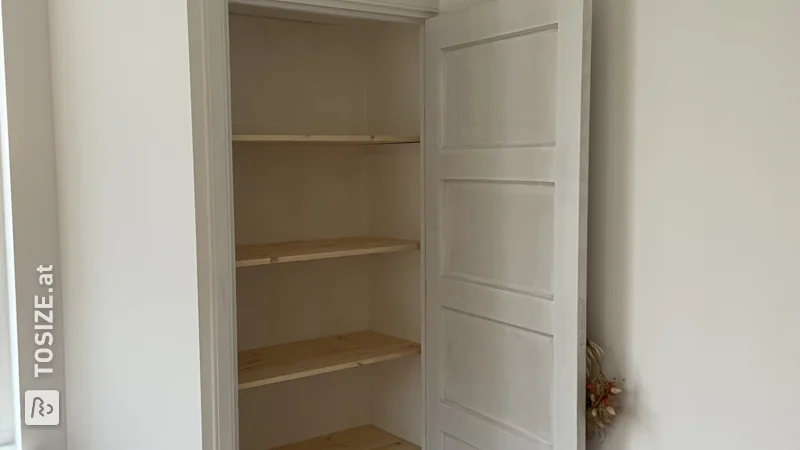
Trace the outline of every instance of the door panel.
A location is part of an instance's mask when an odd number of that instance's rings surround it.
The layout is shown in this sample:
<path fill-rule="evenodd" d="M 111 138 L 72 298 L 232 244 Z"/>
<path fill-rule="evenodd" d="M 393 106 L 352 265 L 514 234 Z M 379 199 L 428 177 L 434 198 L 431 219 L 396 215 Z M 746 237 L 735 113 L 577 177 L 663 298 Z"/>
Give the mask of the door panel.
<path fill-rule="evenodd" d="M 555 141 L 555 91 L 549 88 L 555 84 L 557 32 L 553 27 L 538 31 L 530 31 L 456 46 L 443 50 L 441 63 L 443 67 L 444 148 L 462 149 L 474 147 L 499 146 L 497 147 L 546 145 Z M 530 115 L 520 115 L 515 112 L 527 110 Z"/>
<path fill-rule="evenodd" d="M 425 345 L 427 450 L 480 450 L 580 450 L 584 448 L 585 260 L 590 0 L 500 0 L 471 9 L 437 17 L 427 22 L 425 55 L 426 289 Z"/>
<path fill-rule="evenodd" d="M 551 186 L 514 182 L 500 182 L 454 181 L 442 180 L 443 196 L 440 207 L 442 214 L 441 244 L 442 248 L 442 277 L 471 281 L 502 290 L 525 293 L 545 298 L 552 298 L 553 226 L 553 190 Z"/>
<path fill-rule="evenodd" d="M 495 423 L 532 439 L 551 439 L 550 422 L 552 406 L 549 387 L 553 373 L 552 337 L 483 317 L 446 308 L 441 311 L 443 351 L 441 360 L 442 368 L 442 401 L 469 414 Z"/>

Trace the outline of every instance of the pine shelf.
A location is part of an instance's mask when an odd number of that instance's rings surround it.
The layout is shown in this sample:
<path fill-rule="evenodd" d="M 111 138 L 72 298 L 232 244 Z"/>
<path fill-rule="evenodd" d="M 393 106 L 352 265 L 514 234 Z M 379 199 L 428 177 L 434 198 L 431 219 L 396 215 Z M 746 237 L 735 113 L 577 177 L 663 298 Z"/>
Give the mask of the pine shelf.
<path fill-rule="evenodd" d="M 395 252 L 419 249 L 419 243 L 414 241 L 375 237 L 350 237 L 344 238 L 264 244 L 237 246 L 236 251 L 236 267 L 242 267 L 322 259 Z"/>
<path fill-rule="evenodd" d="M 420 136 L 365 135 L 233 135 L 233 143 L 240 143 L 283 144 L 329 144 L 366 145 L 389 144 L 420 143 Z"/>
<path fill-rule="evenodd" d="M 420 450 L 420 447 L 373 426 L 367 425 L 319 437 L 297 443 L 275 448 L 272 450 L 396 450 Z"/>
<path fill-rule="evenodd" d="M 420 344 L 370 331 L 360 331 L 352 333 L 332 336 L 239 352 L 238 356 L 239 386 L 240 390 L 338 371 L 419 354 L 421 350 Z"/>

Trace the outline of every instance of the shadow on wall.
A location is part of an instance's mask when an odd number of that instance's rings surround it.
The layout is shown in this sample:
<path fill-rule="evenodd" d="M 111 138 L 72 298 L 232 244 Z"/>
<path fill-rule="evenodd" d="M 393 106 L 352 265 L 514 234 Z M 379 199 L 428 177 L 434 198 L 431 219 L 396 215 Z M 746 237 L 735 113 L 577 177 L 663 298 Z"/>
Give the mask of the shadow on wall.
<path fill-rule="evenodd" d="M 630 273 L 630 222 L 632 164 L 633 78 L 634 57 L 633 24 L 632 18 L 636 0 L 595 0 L 593 15 L 591 105 L 589 225 L 588 322 L 589 337 L 602 345 L 607 353 L 605 365 L 609 376 L 623 375 L 627 378 L 626 393 L 621 400 L 624 411 L 623 415 L 604 441 L 596 438 L 589 442 L 588 449 L 634 450 L 627 447 L 624 438 L 627 427 L 637 426 L 636 377 L 626 356 L 630 354 L 631 298 L 626 274 Z"/>

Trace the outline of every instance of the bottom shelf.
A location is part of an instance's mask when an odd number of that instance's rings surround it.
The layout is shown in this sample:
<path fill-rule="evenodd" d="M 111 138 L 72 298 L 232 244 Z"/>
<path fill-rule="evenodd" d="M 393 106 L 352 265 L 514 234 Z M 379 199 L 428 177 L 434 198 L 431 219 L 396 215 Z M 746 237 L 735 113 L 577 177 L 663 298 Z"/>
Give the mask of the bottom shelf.
<path fill-rule="evenodd" d="M 420 447 L 373 426 L 362 426 L 296 443 L 274 448 L 273 450 L 387 450 L 420 450 Z"/>

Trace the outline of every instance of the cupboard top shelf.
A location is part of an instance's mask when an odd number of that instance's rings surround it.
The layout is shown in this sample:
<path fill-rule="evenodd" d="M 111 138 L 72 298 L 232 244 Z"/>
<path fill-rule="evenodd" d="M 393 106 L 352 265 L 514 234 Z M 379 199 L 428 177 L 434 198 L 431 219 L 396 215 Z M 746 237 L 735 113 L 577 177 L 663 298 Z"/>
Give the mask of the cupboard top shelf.
<path fill-rule="evenodd" d="M 307 241 L 286 242 L 267 244 L 236 246 L 236 266 L 241 267 L 334 258 L 414 250 L 419 249 L 419 243 L 415 241 L 376 237 L 350 237 L 342 238 Z"/>
<path fill-rule="evenodd" d="M 420 136 L 414 136 L 369 135 L 249 135 L 239 134 L 233 136 L 233 143 L 251 143 L 274 144 L 337 144 L 360 145 L 394 144 L 411 143 L 420 143 Z"/>

